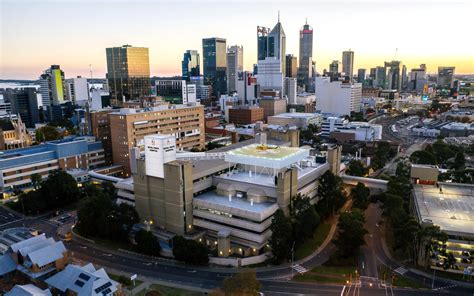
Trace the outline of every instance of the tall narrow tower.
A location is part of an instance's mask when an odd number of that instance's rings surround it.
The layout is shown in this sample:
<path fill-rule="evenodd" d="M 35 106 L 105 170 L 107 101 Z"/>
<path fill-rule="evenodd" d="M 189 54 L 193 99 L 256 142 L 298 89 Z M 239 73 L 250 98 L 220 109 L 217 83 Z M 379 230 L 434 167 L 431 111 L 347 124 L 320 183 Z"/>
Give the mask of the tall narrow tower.
<path fill-rule="evenodd" d="M 300 30 L 299 41 L 299 65 L 298 80 L 298 84 L 304 87 L 307 92 L 310 88 L 310 83 L 312 75 L 312 64 L 313 42 L 313 31 L 312 27 L 308 25 L 307 20 L 305 24 Z"/>

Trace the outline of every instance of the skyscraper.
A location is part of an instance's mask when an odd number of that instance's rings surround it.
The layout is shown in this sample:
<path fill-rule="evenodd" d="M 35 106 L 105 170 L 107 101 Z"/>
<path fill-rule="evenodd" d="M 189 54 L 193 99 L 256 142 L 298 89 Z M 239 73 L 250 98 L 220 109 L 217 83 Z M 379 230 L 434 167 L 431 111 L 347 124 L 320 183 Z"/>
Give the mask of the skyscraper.
<path fill-rule="evenodd" d="M 357 80 L 358 83 L 364 83 L 366 74 L 366 69 L 358 69 Z"/>
<path fill-rule="evenodd" d="M 150 77 L 149 54 L 148 48 L 140 47 L 133 47 L 130 45 L 124 45 L 121 47 L 106 48 L 107 64 L 107 77 L 112 105 L 122 105 L 123 102 L 150 95 Z"/>
<path fill-rule="evenodd" d="M 4 95 L 5 101 L 11 104 L 12 112 L 14 114 L 19 114 L 26 127 L 30 128 L 34 128 L 36 123 L 39 123 L 39 116 L 37 100 L 37 92 L 36 88 L 32 87 L 25 87 L 27 88 L 13 89 L 7 89 Z"/>
<path fill-rule="evenodd" d="M 386 72 L 385 67 L 379 66 L 378 65 L 375 69 L 375 79 L 374 86 L 376 87 L 385 88 L 386 76 Z"/>
<path fill-rule="evenodd" d="M 403 67 L 402 63 L 399 61 L 392 61 L 390 62 L 385 62 L 385 71 L 386 75 L 385 84 L 385 89 L 400 90 L 402 89 L 403 77 L 402 69 Z"/>
<path fill-rule="evenodd" d="M 297 76 L 297 57 L 296 57 L 292 54 L 287 54 L 286 57 L 286 77 L 296 78 Z"/>
<path fill-rule="evenodd" d="M 64 102 L 66 93 L 65 89 L 64 76 L 64 72 L 61 70 L 59 65 L 51 65 L 51 67 L 45 70 L 43 74 L 41 75 L 39 80 L 40 86 L 40 91 L 42 98 L 42 102 L 43 106 L 47 108 L 53 105 L 58 105 Z"/>
<path fill-rule="evenodd" d="M 444 88 L 448 88 L 448 89 L 453 87 L 454 75 L 455 71 L 455 67 L 449 66 L 448 67 L 444 66 L 440 66 L 439 68 L 438 66 L 438 76 L 437 81 L 438 87 Z"/>
<path fill-rule="evenodd" d="M 227 89 L 228 93 L 237 92 L 237 87 L 238 73 L 243 71 L 243 46 L 235 45 L 227 48 Z"/>
<path fill-rule="evenodd" d="M 279 90 L 282 95 L 284 92 L 284 79 L 286 71 L 286 36 L 279 20 L 272 30 L 268 34 L 268 29 L 261 27 L 257 27 L 258 53 L 258 75 L 257 79 L 262 89 L 272 89 Z M 266 46 L 264 44 L 266 40 Z"/>
<path fill-rule="evenodd" d="M 339 68 L 339 61 L 335 60 L 334 60 L 330 63 L 329 68 L 329 72 L 337 75 L 339 71 L 338 66 Z"/>
<path fill-rule="evenodd" d="M 312 65 L 313 43 L 313 29 L 306 22 L 304 26 L 300 29 L 299 36 L 299 61 L 298 80 L 298 84 L 303 86 L 307 91 L 310 84 L 311 79 L 312 75 Z"/>
<path fill-rule="evenodd" d="M 342 58 L 342 72 L 344 72 L 346 78 L 349 78 L 349 81 L 352 81 L 353 77 L 354 56 L 354 52 L 350 50 L 346 51 L 343 51 Z"/>
<path fill-rule="evenodd" d="M 222 94 L 227 93 L 227 81 L 226 72 L 227 64 L 226 43 L 226 39 L 213 37 L 214 38 L 205 38 L 202 40 L 203 50 L 203 65 L 205 84 L 212 86 L 212 92 L 214 96 L 218 98 Z"/>
<path fill-rule="evenodd" d="M 71 101 L 74 105 L 85 106 L 89 99 L 89 85 L 87 79 L 80 76 L 77 77 L 66 79 L 65 82 L 68 100 Z"/>
<path fill-rule="evenodd" d="M 184 53 L 183 57 L 182 66 L 182 75 L 183 79 L 189 82 L 190 81 L 190 77 L 200 76 L 200 56 L 197 50 L 188 50 Z"/>

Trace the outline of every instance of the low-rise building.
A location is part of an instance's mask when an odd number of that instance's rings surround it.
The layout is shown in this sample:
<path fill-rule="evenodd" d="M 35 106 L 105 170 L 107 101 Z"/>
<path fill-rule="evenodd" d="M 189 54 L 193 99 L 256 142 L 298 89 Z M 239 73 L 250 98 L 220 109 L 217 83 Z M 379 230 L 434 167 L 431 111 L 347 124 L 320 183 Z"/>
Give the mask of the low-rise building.
<path fill-rule="evenodd" d="M 321 114 L 317 113 L 309 113 L 291 112 L 286 113 L 282 113 L 272 116 L 268 116 L 268 124 L 274 125 L 289 126 L 294 126 L 305 129 L 309 125 L 311 124 L 316 126 L 320 126 L 322 122 L 322 118 Z"/>
<path fill-rule="evenodd" d="M 96 269 L 91 262 L 88 264 L 83 266 L 70 264 L 63 270 L 52 276 L 45 281 L 53 290 L 55 292 L 66 295 L 76 295 L 80 296 L 84 295 L 99 296 L 119 296 L 123 295 L 121 284 L 109 278 L 104 268 Z"/>
<path fill-rule="evenodd" d="M 105 164 L 104 153 L 101 142 L 97 141 L 92 137 L 73 137 L 65 139 L 47 142 L 42 144 L 25 148 L 6 151 L 0 155 L 0 187 L 3 193 L 11 191 L 14 188 L 28 188 L 32 186 L 31 177 L 34 174 L 38 174 L 43 178 L 47 178 L 50 171 L 58 169 L 67 170 L 80 168 L 85 169 L 91 169 Z"/>
<path fill-rule="evenodd" d="M 13 115 L 9 115 L 0 119 L 0 150 L 8 150 L 27 147 L 31 145 L 32 141 L 30 136 L 25 125 L 20 117 Z"/>
<path fill-rule="evenodd" d="M 286 99 L 281 98 L 277 97 L 262 97 L 259 101 L 259 107 L 263 109 L 264 113 L 264 120 L 267 121 L 269 116 L 273 116 L 278 114 L 285 113 L 287 110 L 287 103 Z"/>
<path fill-rule="evenodd" d="M 4 295 L 6 296 L 52 296 L 51 292 L 47 289 L 41 289 L 38 287 L 32 284 L 28 284 L 24 285 L 15 285 L 12 290 L 11 290 Z"/>
<path fill-rule="evenodd" d="M 339 142 L 349 142 L 354 141 L 371 142 L 378 141 L 382 139 L 382 126 L 377 124 L 372 124 L 365 122 L 350 122 L 343 126 L 337 127 L 330 133 L 330 137 L 337 140 Z"/>
<path fill-rule="evenodd" d="M 257 106 L 236 106 L 238 107 L 229 108 L 228 112 L 229 116 L 228 122 L 235 124 L 249 124 L 264 120 L 264 110 Z"/>

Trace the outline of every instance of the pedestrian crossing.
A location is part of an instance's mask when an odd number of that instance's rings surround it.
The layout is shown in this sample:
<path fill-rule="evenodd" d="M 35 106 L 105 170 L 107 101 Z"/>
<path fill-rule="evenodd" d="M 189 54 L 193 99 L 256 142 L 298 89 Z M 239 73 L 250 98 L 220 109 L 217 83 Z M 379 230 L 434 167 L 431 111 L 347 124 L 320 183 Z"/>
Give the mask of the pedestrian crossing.
<path fill-rule="evenodd" d="M 400 266 L 401 267 L 399 267 L 394 270 L 395 272 L 401 274 L 399 275 L 404 275 L 407 271 L 408 273 L 408 270 Z"/>
<path fill-rule="evenodd" d="M 307 269 L 300 265 L 296 264 L 292 266 L 293 269 L 299 273 L 302 274 L 308 271 Z"/>

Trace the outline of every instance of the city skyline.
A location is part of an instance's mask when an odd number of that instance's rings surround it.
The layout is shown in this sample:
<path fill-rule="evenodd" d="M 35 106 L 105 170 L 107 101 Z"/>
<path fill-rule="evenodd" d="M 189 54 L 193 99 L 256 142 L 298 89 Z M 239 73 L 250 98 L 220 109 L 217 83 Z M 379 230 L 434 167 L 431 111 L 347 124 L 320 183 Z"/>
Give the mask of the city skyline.
<path fill-rule="evenodd" d="M 350 49 L 354 51 L 354 72 L 360 68 L 370 69 L 382 65 L 385 61 L 400 60 L 408 67 L 408 71 L 422 63 L 427 64 L 428 73 L 436 73 L 439 66 L 456 66 L 456 74 L 474 74 L 474 43 L 446 41 L 442 36 L 449 36 L 451 40 L 464 40 L 462 28 L 469 26 L 469 13 L 474 5 L 466 1 L 452 3 L 439 1 L 431 4 L 428 14 L 427 2 L 387 1 L 380 3 L 360 1 L 343 3 L 315 2 L 277 3 L 270 6 L 268 1 L 249 5 L 249 2 L 230 2 L 225 4 L 210 2 L 183 2 L 143 1 L 141 7 L 121 1 L 101 2 L 84 1 L 78 2 L 7 1 L 1 3 L 1 33 L 2 37 L 0 79 L 37 79 L 44 70 L 53 64 L 60 64 L 67 78 L 79 75 L 90 77 L 88 64 L 92 64 L 93 78 L 105 78 L 106 68 L 105 48 L 121 46 L 125 44 L 149 48 L 151 76 L 166 76 L 181 75 L 182 54 L 187 50 L 198 50 L 202 58 L 202 39 L 212 37 L 226 38 L 228 45 L 242 45 L 244 49 L 244 70 L 251 70 L 253 64 L 257 62 L 257 26 L 273 27 L 277 21 L 278 9 L 287 38 L 286 53 L 299 57 L 299 30 L 305 23 L 306 18 L 314 30 L 313 45 L 313 57 L 319 74 L 328 69 L 332 60 L 339 60 L 343 51 Z M 437 26 L 439 22 L 445 15 L 457 14 L 457 23 L 452 26 Z M 389 17 L 396 17 L 397 22 L 386 22 Z M 206 8 L 210 5 L 214 7 L 210 13 Z M 226 13 L 231 7 L 233 14 Z"/>

